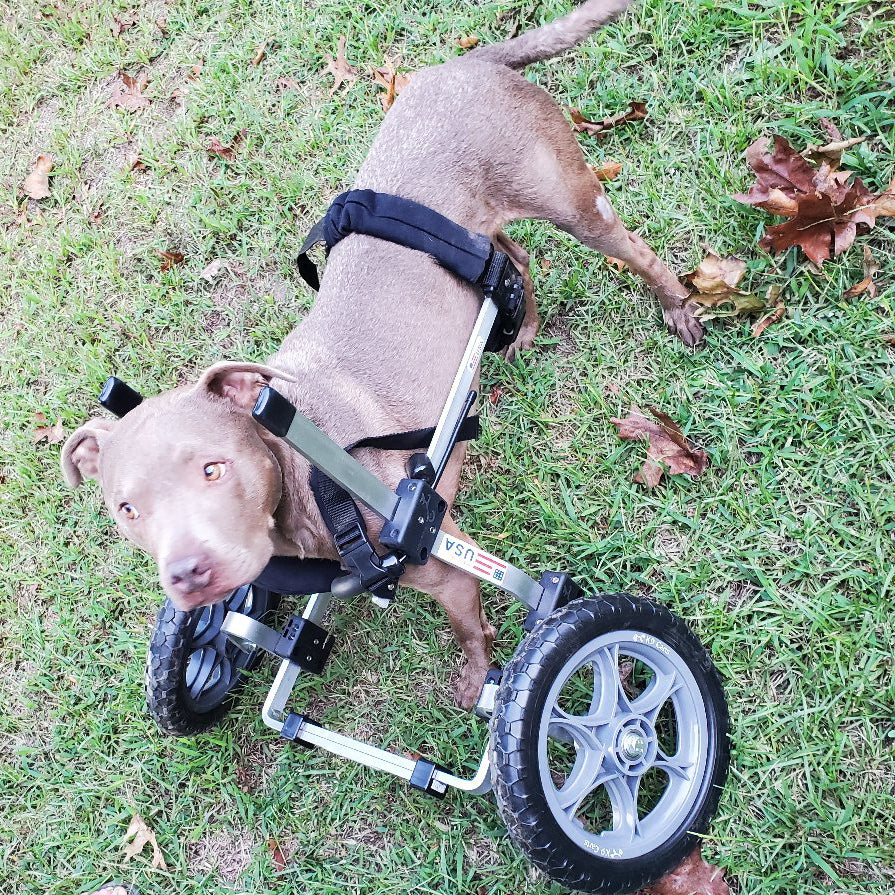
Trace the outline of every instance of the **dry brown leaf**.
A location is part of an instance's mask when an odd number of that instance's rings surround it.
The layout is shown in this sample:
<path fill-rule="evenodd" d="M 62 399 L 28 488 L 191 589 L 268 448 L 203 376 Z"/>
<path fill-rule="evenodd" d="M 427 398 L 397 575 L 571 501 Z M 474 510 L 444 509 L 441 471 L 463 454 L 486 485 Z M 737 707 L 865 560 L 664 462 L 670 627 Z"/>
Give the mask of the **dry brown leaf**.
<path fill-rule="evenodd" d="M 707 863 L 702 857 L 700 845 L 676 868 L 644 891 L 650 895 L 729 895 L 729 887 L 724 879 L 723 872 L 718 866 Z"/>
<path fill-rule="evenodd" d="M 411 80 L 411 74 L 398 72 L 397 68 L 401 63 L 400 57 L 393 60 L 386 59 L 384 65 L 372 71 L 372 75 L 375 83 L 385 88 L 386 92 L 379 97 L 384 112 L 388 111 L 396 98 Z"/>
<path fill-rule="evenodd" d="M 255 48 L 255 52 L 250 64 L 253 66 L 258 66 L 263 61 L 266 56 L 269 39 L 266 39 Z"/>
<path fill-rule="evenodd" d="M 609 263 L 616 267 L 619 272 L 621 272 L 626 269 L 627 265 L 623 260 L 610 256 L 605 256 L 605 260 Z"/>
<path fill-rule="evenodd" d="M 617 426 L 621 440 L 637 440 L 646 437 L 648 441 L 646 461 L 634 477 L 634 481 L 650 489 L 655 488 L 666 471 L 670 474 L 685 474 L 696 478 L 703 473 L 708 463 L 707 455 L 684 436 L 676 422 L 669 416 L 653 407 L 647 407 L 656 421 L 650 420 L 637 406 L 633 406 L 625 419 L 612 418 L 611 422 Z"/>
<path fill-rule="evenodd" d="M 126 13 L 117 14 L 113 16 L 113 23 L 110 27 L 112 35 L 116 37 L 133 27 L 136 21 L 136 12 L 132 10 Z"/>
<path fill-rule="evenodd" d="M 127 156 L 128 169 L 133 172 L 140 173 L 146 171 L 148 167 L 145 162 L 140 159 L 139 155 L 135 153 L 132 153 Z"/>
<path fill-rule="evenodd" d="M 850 248 L 858 232 L 865 232 L 874 226 L 876 216 L 886 212 L 872 206 L 875 198 L 852 172 L 834 170 L 826 161 L 816 170 L 780 136 L 775 136 L 773 150 L 767 138 L 759 139 L 746 150 L 746 159 L 758 178 L 747 194 L 735 194 L 734 199 L 790 218 L 787 222 L 769 227 L 759 244 L 767 250 L 780 252 L 797 244 L 816 265 Z"/>
<path fill-rule="evenodd" d="M 61 418 L 58 418 L 55 424 L 50 426 L 44 413 L 40 412 L 35 412 L 34 417 L 35 428 L 32 433 L 32 438 L 35 443 L 45 441 L 49 444 L 56 444 L 62 441 L 65 435 Z"/>
<path fill-rule="evenodd" d="M 300 90 L 300 85 L 296 79 L 289 77 L 280 77 L 275 83 L 275 89 L 279 91 L 292 90 Z"/>
<path fill-rule="evenodd" d="M 849 298 L 855 298 L 866 292 L 871 299 L 875 298 L 877 291 L 877 286 L 874 280 L 875 275 L 880 270 L 880 265 L 873 255 L 869 247 L 866 244 L 863 248 L 863 279 L 844 292 L 844 297 Z"/>
<path fill-rule="evenodd" d="M 622 163 L 611 160 L 607 160 L 597 165 L 590 165 L 591 169 L 599 180 L 603 182 L 611 181 L 617 178 L 622 170 Z"/>
<path fill-rule="evenodd" d="M 468 49 L 474 48 L 479 42 L 479 37 L 474 33 L 466 35 L 458 39 L 457 44 L 460 48 Z"/>
<path fill-rule="evenodd" d="M 225 145 L 217 136 L 213 136 L 210 140 L 206 148 L 208 154 L 218 157 L 227 161 L 233 161 L 237 149 L 247 134 L 247 129 L 243 128 L 233 138 L 229 145 Z"/>
<path fill-rule="evenodd" d="M 822 117 L 818 120 L 831 141 L 840 141 L 844 139 L 843 135 L 834 122 L 829 117 Z"/>
<path fill-rule="evenodd" d="M 752 334 L 753 338 L 759 338 L 768 327 L 782 320 L 786 313 L 785 305 L 779 297 L 780 293 L 780 287 L 770 287 L 767 294 L 767 299 L 766 306 L 769 307 L 773 306 L 773 310 L 764 317 L 755 322 L 752 328 Z"/>
<path fill-rule="evenodd" d="M 287 861 L 283 851 L 278 843 L 275 839 L 271 838 L 266 841 L 271 854 L 272 863 L 275 872 L 279 873 L 285 870 Z"/>
<path fill-rule="evenodd" d="M 191 74 L 188 76 L 190 80 L 196 79 L 201 73 L 203 69 L 204 65 L 204 60 L 200 60 L 191 67 Z"/>
<path fill-rule="evenodd" d="M 872 205 L 875 216 L 895 216 L 895 177 L 887 187 L 885 191 L 876 198 Z"/>
<path fill-rule="evenodd" d="M 147 826 L 140 814 L 135 812 L 124 838 L 124 861 L 126 862 L 142 852 L 147 843 L 151 846 L 153 854 L 151 864 L 152 868 L 167 870 L 167 867 L 153 831 Z"/>
<path fill-rule="evenodd" d="M 572 127 L 574 131 L 600 136 L 610 130 L 626 123 L 645 119 L 648 116 L 646 102 L 632 101 L 627 111 L 616 115 L 607 117 L 598 122 L 589 120 L 576 108 L 570 106 L 569 111 L 572 122 Z"/>
<path fill-rule="evenodd" d="M 160 267 L 160 270 L 164 272 L 171 270 L 176 265 L 183 263 L 185 256 L 181 252 L 174 250 L 158 251 L 155 253 L 162 259 Z"/>
<path fill-rule="evenodd" d="M 354 68 L 348 63 L 345 53 L 346 41 L 346 37 L 343 35 L 338 38 L 336 59 L 326 56 L 327 64 L 324 71 L 328 71 L 334 76 L 334 83 L 330 91 L 330 95 L 333 95 L 343 83 L 350 84 L 358 78 L 358 75 Z"/>
<path fill-rule="evenodd" d="M 755 294 L 746 292 L 737 288 L 746 270 L 746 262 L 734 256 L 721 257 L 709 249 L 707 256 L 700 263 L 694 271 L 683 275 L 683 279 L 691 283 L 696 291 L 689 296 L 698 306 L 695 315 L 701 319 L 707 320 L 723 317 L 732 317 L 752 313 L 766 307 L 766 302 Z"/>
<path fill-rule="evenodd" d="M 823 145 L 810 145 L 803 151 L 802 155 L 815 161 L 827 161 L 834 167 L 838 166 L 844 151 L 865 141 L 867 136 L 835 140 Z"/>
<path fill-rule="evenodd" d="M 162 37 L 168 37 L 168 27 L 167 18 L 160 16 L 155 19 L 155 23 L 156 27 L 160 30 Z"/>
<path fill-rule="evenodd" d="M 121 72 L 112 94 L 106 104 L 112 108 L 119 107 L 131 112 L 146 108 L 150 105 L 150 100 L 142 94 L 149 82 L 149 76 L 147 71 L 143 70 L 136 78 L 126 73 Z"/>
<path fill-rule="evenodd" d="M 40 154 L 37 158 L 31 171 L 25 179 L 22 185 L 23 193 L 34 200 L 41 200 L 50 196 L 48 175 L 54 164 L 54 156 L 47 154 Z"/>

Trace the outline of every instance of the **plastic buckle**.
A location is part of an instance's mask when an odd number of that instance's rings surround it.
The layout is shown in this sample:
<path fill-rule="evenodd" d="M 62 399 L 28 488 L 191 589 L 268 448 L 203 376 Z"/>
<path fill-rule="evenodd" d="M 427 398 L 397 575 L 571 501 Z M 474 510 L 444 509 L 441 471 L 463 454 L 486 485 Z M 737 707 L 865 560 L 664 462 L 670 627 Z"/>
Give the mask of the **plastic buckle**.
<path fill-rule="evenodd" d="M 299 735 L 302 727 L 306 722 L 317 726 L 321 726 L 315 721 L 303 714 L 291 712 L 286 716 L 280 732 L 281 736 L 307 749 L 316 748 L 314 744 L 301 740 Z"/>
<path fill-rule="evenodd" d="M 486 345 L 486 351 L 498 351 L 510 345 L 515 339 L 525 319 L 524 284 L 522 275 L 505 253 L 493 252 L 489 267 L 481 282 L 484 295 L 492 300 L 498 308 L 498 314 Z"/>

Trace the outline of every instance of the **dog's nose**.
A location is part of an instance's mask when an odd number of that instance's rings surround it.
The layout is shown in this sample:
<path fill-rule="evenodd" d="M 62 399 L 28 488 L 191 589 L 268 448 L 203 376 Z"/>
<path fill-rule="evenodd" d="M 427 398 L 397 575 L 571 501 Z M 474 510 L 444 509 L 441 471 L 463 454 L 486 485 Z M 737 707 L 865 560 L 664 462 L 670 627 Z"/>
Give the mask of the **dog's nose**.
<path fill-rule="evenodd" d="M 167 575 L 169 584 L 178 594 L 185 595 L 200 591 L 209 584 L 212 572 L 211 562 L 206 555 L 193 555 L 176 560 L 168 564 Z"/>

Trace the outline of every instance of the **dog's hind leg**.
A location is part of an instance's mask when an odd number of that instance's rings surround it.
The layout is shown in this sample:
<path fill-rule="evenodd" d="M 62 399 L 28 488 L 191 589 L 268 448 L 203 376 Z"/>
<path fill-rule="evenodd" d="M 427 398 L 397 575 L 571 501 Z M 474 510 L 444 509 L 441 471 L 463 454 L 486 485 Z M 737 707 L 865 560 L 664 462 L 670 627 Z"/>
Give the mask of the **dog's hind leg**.
<path fill-rule="evenodd" d="M 430 595 L 445 609 L 454 635 L 464 654 L 466 660 L 454 690 L 455 700 L 459 706 L 469 710 L 475 705 L 486 675 L 491 666 L 491 649 L 497 631 L 486 619 L 481 602 L 479 581 L 462 570 L 438 561 L 430 561 L 427 565 L 419 567 L 410 566 L 402 581 Z M 446 516 L 441 527 L 447 535 L 454 535 L 471 544 L 475 542 L 460 531 L 450 518 Z"/>
<path fill-rule="evenodd" d="M 539 319 L 534 294 L 533 282 L 529 271 L 530 259 L 529 255 L 522 246 L 512 240 L 502 231 L 498 231 L 493 238 L 497 248 L 507 254 L 519 271 L 522 277 L 525 302 L 525 316 L 523 324 L 516 339 L 505 349 L 505 357 L 507 361 L 513 361 L 520 352 L 531 348 L 539 328 Z"/>

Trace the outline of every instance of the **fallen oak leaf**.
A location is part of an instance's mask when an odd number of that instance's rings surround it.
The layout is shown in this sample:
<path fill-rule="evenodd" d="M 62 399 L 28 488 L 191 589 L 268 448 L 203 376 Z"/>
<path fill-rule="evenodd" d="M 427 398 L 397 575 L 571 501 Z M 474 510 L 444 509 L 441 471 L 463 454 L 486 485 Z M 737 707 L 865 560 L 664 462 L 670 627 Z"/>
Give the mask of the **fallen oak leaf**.
<path fill-rule="evenodd" d="M 647 408 L 656 421 L 650 420 L 637 406 L 633 406 L 625 419 L 612 418 L 611 422 L 617 427 L 619 436 L 623 440 L 639 440 L 645 437 L 648 443 L 646 461 L 632 479 L 637 483 L 642 484 L 649 489 L 656 488 L 666 470 L 669 474 L 685 474 L 696 478 L 705 471 L 708 461 L 706 453 L 694 445 L 684 436 L 676 422 L 668 415 L 651 406 Z"/>
<path fill-rule="evenodd" d="M 47 198 L 51 195 L 49 187 L 48 176 L 54 164 L 54 156 L 47 154 L 40 154 L 37 158 L 30 173 L 26 177 L 22 185 L 22 191 L 29 197 L 36 200 Z"/>
<path fill-rule="evenodd" d="M 273 838 L 269 838 L 267 844 L 271 854 L 271 859 L 275 872 L 280 873 L 285 870 L 287 861 L 283 851 L 277 841 Z"/>
<path fill-rule="evenodd" d="M 458 46 L 463 49 L 471 49 L 478 45 L 480 38 L 474 33 L 460 37 L 457 41 Z"/>
<path fill-rule="evenodd" d="M 384 65 L 372 71 L 374 83 L 386 88 L 386 92 L 380 95 L 380 100 L 384 112 L 388 111 L 398 96 L 411 80 L 411 74 L 396 71 L 401 62 L 400 57 L 392 61 L 387 58 Z"/>
<path fill-rule="evenodd" d="M 863 248 L 863 270 L 864 278 L 843 293 L 843 297 L 850 298 L 855 298 L 866 292 L 871 299 L 875 298 L 877 291 L 877 286 L 874 280 L 875 275 L 880 270 L 880 265 L 873 255 L 869 247 L 866 244 Z"/>
<path fill-rule="evenodd" d="M 337 54 L 334 60 L 331 56 L 326 56 L 327 64 L 323 72 L 328 71 L 333 75 L 334 83 L 330 91 L 330 95 L 334 94 L 343 83 L 350 84 L 358 78 L 358 73 L 348 62 L 345 53 L 346 37 L 342 35 L 338 38 L 337 47 Z"/>
<path fill-rule="evenodd" d="M 622 171 L 622 163 L 612 160 L 607 160 L 597 165 L 591 165 L 590 167 L 600 182 L 607 182 L 616 179 Z"/>
<path fill-rule="evenodd" d="M 867 135 L 853 138 L 835 140 L 823 145 L 810 145 L 802 152 L 802 156 L 817 161 L 825 160 L 835 167 L 839 165 L 844 151 L 867 140 Z"/>
<path fill-rule="evenodd" d="M 151 846 L 153 854 L 151 866 L 157 869 L 167 870 L 167 867 L 153 831 L 147 826 L 140 814 L 135 813 L 124 837 L 124 861 L 127 862 L 142 852 L 147 843 Z"/>
<path fill-rule="evenodd" d="M 734 256 L 722 257 L 710 250 L 694 271 L 683 275 L 683 279 L 691 283 L 696 290 L 689 298 L 698 305 L 695 315 L 701 319 L 707 320 L 723 317 L 732 317 L 754 312 L 766 308 L 766 302 L 757 296 L 737 288 L 746 271 L 746 262 Z"/>
<path fill-rule="evenodd" d="M 185 258 L 184 254 L 176 250 L 169 250 L 165 251 L 157 251 L 156 254 L 162 259 L 160 269 L 163 273 L 169 271 L 176 265 L 182 264 Z"/>
<path fill-rule="evenodd" d="M 55 424 L 50 426 L 45 414 L 37 411 L 34 415 L 34 422 L 37 424 L 32 433 L 32 439 L 35 444 L 45 440 L 48 444 L 56 444 L 62 441 L 65 436 L 62 419 L 58 418 Z"/>
<path fill-rule="evenodd" d="M 571 118 L 573 131 L 584 132 L 593 135 L 603 135 L 607 131 L 629 122 L 642 120 L 648 117 L 646 102 L 631 101 L 628 110 L 613 116 L 609 116 L 598 122 L 587 119 L 578 108 L 570 107 L 569 112 Z"/>
<path fill-rule="evenodd" d="M 207 153 L 228 161 L 234 160 L 236 150 L 247 134 L 247 129 L 243 128 L 234 136 L 230 144 L 226 145 L 216 136 L 212 136 L 206 148 Z"/>
<path fill-rule="evenodd" d="M 136 78 L 124 72 L 120 72 L 119 79 L 111 96 L 106 104 L 113 108 L 120 107 L 132 113 L 150 106 L 150 100 L 142 94 L 149 82 L 149 74 L 144 70 Z"/>
<path fill-rule="evenodd" d="M 844 138 L 841 132 L 835 123 L 829 117 L 820 117 L 819 122 L 829 137 L 831 141 L 842 141 Z"/>
<path fill-rule="evenodd" d="M 759 244 L 762 248 L 779 253 L 797 244 L 810 260 L 818 266 L 834 255 L 839 255 L 852 244 L 860 228 L 862 232 L 873 228 L 877 214 L 885 213 L 873 208 L 874 197 L 851 171 L 835 171 L 826 161 L 816 170 L 783 139 L 780 135 L 774 137 L 773 151 L 767 138 L 758 139 L 746 151 L 747 162 L 757 176 L 748 193 L 733 195 L 736 200 L 790 218 L 785 223 L 768 227 Z"/>
<path fill-rule="evenodd" d="M 768 327 L 782 320 L 786 313 L 786 307 L 779 297 L 781 290 L 779 286 L 773 286 L 768 288 L 767 297 L 767 305 L 769 308 L 773 302 L 773 310 L 764 317 L 755 322 L 752 328 L 752 338 L 759 338 Z"/>
<path fill-rule="evenodd" d="M 676 868 L 645 890 L 648 895 L 729 895 L 729 887 L 724 879 L 723 870 L 717 866 L 706 862 L 702 856 L 700 844 Z"/>
<path fill-rule="evenodd" d="M 894 177 L 884 192 L 877 197 L 872 204 L 873 213 L 877 216 L 895 216 L 895 179 Z"/>

